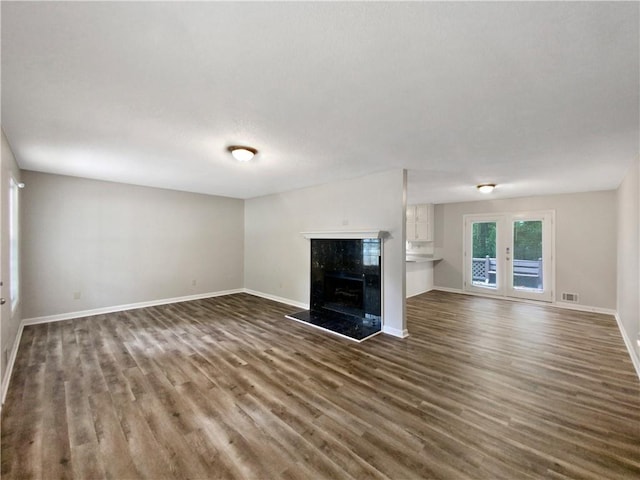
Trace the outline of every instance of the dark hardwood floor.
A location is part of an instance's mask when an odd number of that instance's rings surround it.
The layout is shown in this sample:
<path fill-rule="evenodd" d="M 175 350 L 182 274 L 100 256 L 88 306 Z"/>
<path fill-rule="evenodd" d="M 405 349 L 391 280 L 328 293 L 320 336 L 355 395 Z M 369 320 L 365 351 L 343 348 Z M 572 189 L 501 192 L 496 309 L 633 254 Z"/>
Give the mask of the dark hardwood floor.
<path fill-rule="evenodd" d="M 381 334 L 359 345 L 284 318 L 296 308 L 243 294 L 25 327 L 2 417 L 2 479 L 196 478 L 295 479 L 433 478 L 460 479 L 607 479 L 640 478 L 640 386 L 613 317 L 520 303 L 431 291 L 408 301 L 409 338 L 402 340 Z"/>

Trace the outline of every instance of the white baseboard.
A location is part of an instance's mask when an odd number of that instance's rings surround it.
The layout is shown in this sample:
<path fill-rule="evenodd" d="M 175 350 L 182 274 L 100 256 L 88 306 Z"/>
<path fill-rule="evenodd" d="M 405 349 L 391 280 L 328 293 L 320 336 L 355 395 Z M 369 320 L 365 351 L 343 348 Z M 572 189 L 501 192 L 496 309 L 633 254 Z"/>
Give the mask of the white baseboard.
<path fill-rule="evenodd" d="M 100 308 L 36 317 L 23 319 L 20 323 L 18 333 L 14 342 L 10 357 L 1 386 L 2 404 L 4 402 L 9 385 L 22 333 L 25 326 L 62 321 L 92 316 L 149 307 L 195 300 L 240 293 L 246 293 L 297 307 L 303 309 L 308 309 L 309 305 L 303 303 L 243 288 L 221 291 L 155 300 Z"/>
<path fill-rule="evenodd" d="M 432 290 L 445 292 L 452 293 L 466 294 L 469 292 L 464 292 L 463 290 L 459 289 L 445 287 L 433 286 Z"/>
<path fill-rule="evenodd" d="M 570 303 L 566 302 L 555 302 L 546 304 L 549 306 L 559 308 L 585 312 L 605 314 L 614 316 L 619 330 L 622 336 L 633 365 L 638 376 L 640 379 L 640 359 L 636 353 L 632 341 L 628 337 L 616 310 Z M 443 287 L 434 287 L 435 290 L 452 293 L 459 293 L 468 295 L 481 296 L 506 300 L 540 304 L 540 302 L 531 301 L 520 299 L 485 295 L 481 295 L 473 292 L 466 292 L 462 290 Z"/>
<path fill-rule="evenodd" d="M 263 298 L 296 307 L 305 310 L 309 310 L 309 304 L 300 302 L 286 298 L 273 295 L 245 288 L 246 289 L 241 290 L 245 293 Z"/>
<path fill-rule="evenodd" d="M 7 366 L 5 370 L 5 374 L 2 380 L 1 389 L 1 404 L 4 404 L 8 390 L 9 385 L 12 373 L 17 355 L 18 348 L 20 344 L 22 334 L 24 327 L 22 321 L 19 325 L 17 333 L 11 351 Z"/>
<path fill-rule="evenodd" d="M 117 312 L 142 308 L 169 304 L 228 295 L 238 293 L 244 293 L 244 288 L 214 292 L 178 297 L 148 301 L 121 305 L 60 314 L 23 319 L 22 325 L 31 325 L 54 322 L 97 315 Z"/>
<path fill-rule="evenodd" d="M 620 318 L 617 312 L 615 315 L 614 315 L 619 329 L 629 354 L 637 375 L 640 380 L 640 359 L 637 354 L 634 348 L 631 340 L 628 336 Z"/>
<path fill-rule="evenodd" d="M 396 337 L 402 338 L 406 338 L 410 335 L 407 329 L 400 330 L 389 326 L 383 325 L 382 332 Z"/>
<path fill-rule="evenodd" d="M 222 291 L 156 300 L 88 310 L 45 316 L 23 319 L 20 323 L 18 331 L 1 386 L 1 399 L 3 405 L 8 389 L 23 330 L 25 326 L 61 321 L 97 315 L 148 307 L 215 297 L 238 293 L 244 293 L 244 288 Z"/>
<path fill-rule="evenodd" d="M 412 298 L 412 297 L 426 293 L 434 289 L 435 288 L 428 288 L 428 289 L 414 293 L 410 295 L 407 295 L 406 299 L 407 298 Z"/>
<path fill-rule="evenodd" d="M 617 314 L 616 310 L 590 306 L 575 304 L 564 302 L 556 302 L 549 305 L 559 308 L 587 312 L 604 314 L 611 315 L 615 316 Z"/>
<path fill-rule="evenodd" d="M 525 299 L 498 295 L 485 294 L 466 291 L 459 289 L 444 287 L 434 287 L 433 290 L 466 295 L 510 301 L 514 302 L 527 303 L 537 305 L 542 305 L 573 310 L 611 315 L 615 315 L 617 310 L 565 302 L 549 302 Z"/>

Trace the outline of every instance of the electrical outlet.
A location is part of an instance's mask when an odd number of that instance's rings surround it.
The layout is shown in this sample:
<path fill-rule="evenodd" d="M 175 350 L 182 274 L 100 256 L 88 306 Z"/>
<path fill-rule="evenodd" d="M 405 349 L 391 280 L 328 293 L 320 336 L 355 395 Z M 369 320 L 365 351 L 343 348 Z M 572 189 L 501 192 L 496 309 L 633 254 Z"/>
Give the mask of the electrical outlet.
<path fill-rule="evenodd" d="M 73 293 L 73 299 L 75 300 L 79 300 L 81 297 L 81 292 L 79 291 Z"/>

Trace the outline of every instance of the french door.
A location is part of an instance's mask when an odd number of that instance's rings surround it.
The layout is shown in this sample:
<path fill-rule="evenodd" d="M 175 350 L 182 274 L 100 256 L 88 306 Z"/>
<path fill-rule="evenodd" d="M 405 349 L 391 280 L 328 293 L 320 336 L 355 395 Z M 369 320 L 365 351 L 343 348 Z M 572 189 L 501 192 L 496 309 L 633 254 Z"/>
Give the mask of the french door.
<path fill-rule="evenodd" d="M 464 291 L 546 301 L 553 301 L 553 245 L 554 211 L 539 212 L 491 215 L 465 215 L 464 220 Z"/>

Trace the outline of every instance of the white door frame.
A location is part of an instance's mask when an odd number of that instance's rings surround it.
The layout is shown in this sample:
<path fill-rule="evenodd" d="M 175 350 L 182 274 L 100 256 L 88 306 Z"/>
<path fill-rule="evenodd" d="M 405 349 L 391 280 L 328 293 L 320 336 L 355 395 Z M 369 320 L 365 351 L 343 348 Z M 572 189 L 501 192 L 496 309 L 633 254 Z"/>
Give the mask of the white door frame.
<path fill-rule="evenodd" d="M 463 214 L 463 233 L 464 237 L 462 257 L 463 261 L 463 291 L 471 293 L 494 296 L 517 298 L 549 302 L 555 302 L 555 210 L 545 210 L 544 211 L 495 213 L 479 214 Z M 544 292 L 540 293 L 513 288 L 513 278 L 510 271 L 511 261 L 511 254 L 507 263 L 506 248 L 509 247 L 509 253 L 513 252 L 513 222 L 520 220 L 543 220 L 543 266 Z M 471 264 L 472 248 L 472 224 L 481 222 L 496 222 L 496 288 L 485 287 L 473 284 L 473 276 Z M 544 246 L 546 240 L 548 247 Z"/>
<path fill-rule="evenodd" d="M 463 229 L 464 233 L 463 252 L 463 281 L 464 291 L 488 295 L 493 295 L 504 296 L 505 292 L 505 280 L 503 268 L 497 268 L 496 273 L 496 280 L 495 287 L 484 286 L 480 285 L 474 285 L 473 280 L 473 274 L 471 265 L 473 237 L 473 230 L 470 226 L 474 223 L 496 223 L 496 257 L 505 250 L 506 242 L 503 225 L 504 221 L 504 214 L 471 214 L 463 216 Z"/>
<path fill-rule="evenodd" d="M 507 227 L 509 230 L 509 240 L 508 244 L 510 248 L 509 260 L 505 263 L 507 282 L 505 295 L 510 297 L 549 302 L 554 302 L 555 268 L 554 269 L 555 256 L 555 212 L 551 210 L 546 211 L 522 212 L 512 214 L 507 217 Z M 514 240 L 513 235 L 513 223 L 520 220 L 527 221 L 534 221 L 538 220 L 542 222 L 542 249 L 543 261 L 542 265 L 543 287 L 543 292 L 538 292 L 531 290 L 513 288 L 513 276 L 511 270 L 513 255 Z"/>

